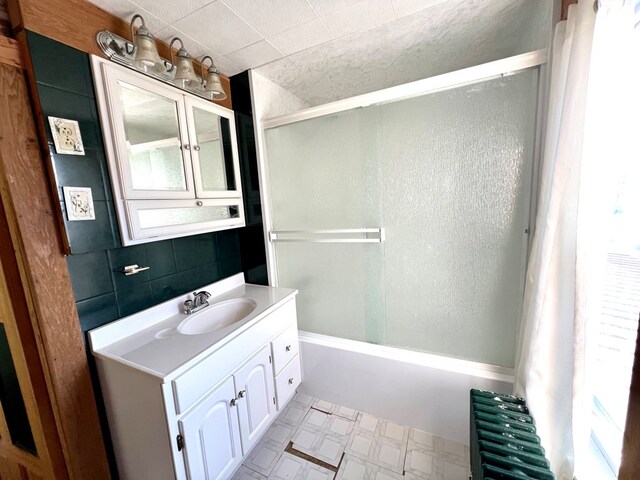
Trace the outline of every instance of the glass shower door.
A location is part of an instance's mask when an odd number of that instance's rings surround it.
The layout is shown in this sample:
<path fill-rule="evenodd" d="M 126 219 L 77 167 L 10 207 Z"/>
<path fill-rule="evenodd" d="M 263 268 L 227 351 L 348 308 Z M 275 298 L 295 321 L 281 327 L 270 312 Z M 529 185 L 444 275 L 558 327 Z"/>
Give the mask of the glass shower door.
<path fill-rule="evenodd" d="M 538 86 L 538 68 L 530 68 L 519 72 L 416 97 L 346 111 L 267 129 L 266 136 L 273 236 L 278 284 L 300 289 L 298 322 L 301 330 L 456 357 L 494 365 L 513 367 L 521 311 L 527 252 Z M 320 229 L 384 228 L 384 241 L 376 242 L 365 234 L 324 234 Z"/>
<path fill-rule="evenodd" d="M 385 191 L 383 208 L 387 222 L 387 240 L 385 248 L 385 285 L 387 341 L 389 345 L 432 352 L 494 365 L 513 367 L 522 305 L 526 263 L 538 85 L 538 69 L 529 69 L 512 75 L 380 106 L 382 120 Z"/>
<path fill-rule="evenodd" d="M 383 225 L 381 202 L 382 195 L 380 125 L 379 111 L 360 109 L 266 130 L 266 139 L 268 146 L 271 205 L 273 219 L 271 237 L 276 252 L 278 284 L 299 288 L 298 313 L 303 330 L 373 343 L 385 343 L 383 242 L 380 229 Z"/>

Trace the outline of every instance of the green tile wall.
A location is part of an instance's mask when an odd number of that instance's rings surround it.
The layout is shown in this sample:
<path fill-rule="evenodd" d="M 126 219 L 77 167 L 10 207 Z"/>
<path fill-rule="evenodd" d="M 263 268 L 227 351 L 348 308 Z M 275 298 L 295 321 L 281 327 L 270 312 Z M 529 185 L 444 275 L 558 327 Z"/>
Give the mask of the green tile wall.
<path fill-rule="evenodd" d="M 94 91 L 89 59 L 87 54 L 33 32 L 27 32 L 27 36 L 43 115 L 56 177 L 60 207 L 64 213 L 62 186 L 91 187 L 95 205 L 96 221 L 65 222 L 65 227 L 72 254 L 67 258 L 82 330 L 87 331 L 234 274 L 243 271 L 243 248 L 246 249 L 248 280 L 266 284 L 266 275 L 254 272 L 266 272 L 259 253 L 256 261 L 256 250 L 265 254 L 261 226 L 198 235 L 128 247 L 121 246 Z M 56 154 L 48 125 L 48 115 L 78 120 L 86 152 L 85 156 L 62 155 Z M 121 273 L 122 267 L 132 264 L 151 267 L 147 271 L 129 277 Z"/>
<path fill-rule="evenodd" d="M 88 55 L 84 53 L 32 32 L 27 32 L 27 38 L 32 59 L 39 99 L 45 124 L 49 150 L 55 171 L 61 210 L 65 219 L 65 229 L 72 254 L 76 254 L 119 247 L 120 241 L 97 110 Z M 78 120 L 85 149 L 85 156 L 66 155 L 56 153 L 48 123 L 49 116 Z M 96 216 L 94 221 L 66 222 L 62 186 L 74 186 L 91 187 Z"/>
<path fill-rule="evenodd" d="M 239 235 L 235 229 L 121 248 L 104 250 L 69 256 L 67 262 L 83 331 L 87 331 L 119 318 L 126 316 L 167 300 L 242 271 Z M 149 270 L 127 277 L 121 272 L 124 267 L 133 264 L 149 266 Z"/>
<path fill-rule="evenodd" d="M 267 285 L 268 281 L 262 216 L 257 157 L 255 144 L 249 75 L 247 70 L 230 78 L 230 85 L 236 121 L 236 128 L 238 136 L 238 146 L 242 177 L 242 184 L 245 209 L 245 216 L 247 227 L 239 230 L 243 268 L 247 282 Z"/>
<path fill-rule="evenodd" d="M 15 368 L 9 347 L 4 325 L 0 322 L 0 400 L 4 413 L 12 443 L 19 448 L 33 454 L 37 454 L 34 440 L 28 418 L 23 398 L 21 393 Z"/>

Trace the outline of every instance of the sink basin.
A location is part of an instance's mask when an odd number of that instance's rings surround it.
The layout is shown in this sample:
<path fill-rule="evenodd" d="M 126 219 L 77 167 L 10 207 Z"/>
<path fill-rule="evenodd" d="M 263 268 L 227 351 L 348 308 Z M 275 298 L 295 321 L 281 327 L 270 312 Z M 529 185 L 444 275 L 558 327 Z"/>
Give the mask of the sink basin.
<path fill-rule="evenodd" d="M 256 304 L 253 300 L 241 298 L 223 301 L 208 307 L 200 312 L 191 315 L 180 323 L 177 329 L 179 333 L 187 335 L 198 335 L 212 332 L 219 329 L 229 326 L 243 319 L 248 315 L 256 308 Z"/>

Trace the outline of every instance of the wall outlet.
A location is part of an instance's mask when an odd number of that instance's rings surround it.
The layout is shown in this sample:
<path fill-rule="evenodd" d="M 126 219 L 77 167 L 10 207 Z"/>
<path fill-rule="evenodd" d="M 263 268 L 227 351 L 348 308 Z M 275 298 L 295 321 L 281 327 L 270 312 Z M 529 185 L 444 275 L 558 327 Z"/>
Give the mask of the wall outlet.
<path fill-rule="evenodd" d="M 65 206 L 67 214 L 67 219 L 70 221 L 87 220 L 95 220 L 95 212 L 91 188 L 85 187 L 71 187 L 63 186 L 63 193 L 65 200 Z"/>
<path fill-rule="evenodd" d="M 58 154 L 84 155 L 84 150 L 78 122 L 74 120 L 64 119 L 56 117 L 48 117 L 56 150 Z"/>

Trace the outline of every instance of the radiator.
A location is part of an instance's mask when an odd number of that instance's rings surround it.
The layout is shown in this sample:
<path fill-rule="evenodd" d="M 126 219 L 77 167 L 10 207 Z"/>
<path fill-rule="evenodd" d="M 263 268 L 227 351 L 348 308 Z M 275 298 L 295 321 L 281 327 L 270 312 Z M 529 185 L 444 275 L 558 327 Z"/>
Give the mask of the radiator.
<path fill-rule="evenodd" d="M 545 452 L 536 433 L 535 423 L 529 412 L 524 399 L 517 397 L 473 389 L 470 393 L 470 455 L 472 480 L 554 480 L 556 476 L 549 470 L 549 463 L 545 456 Z"/>

